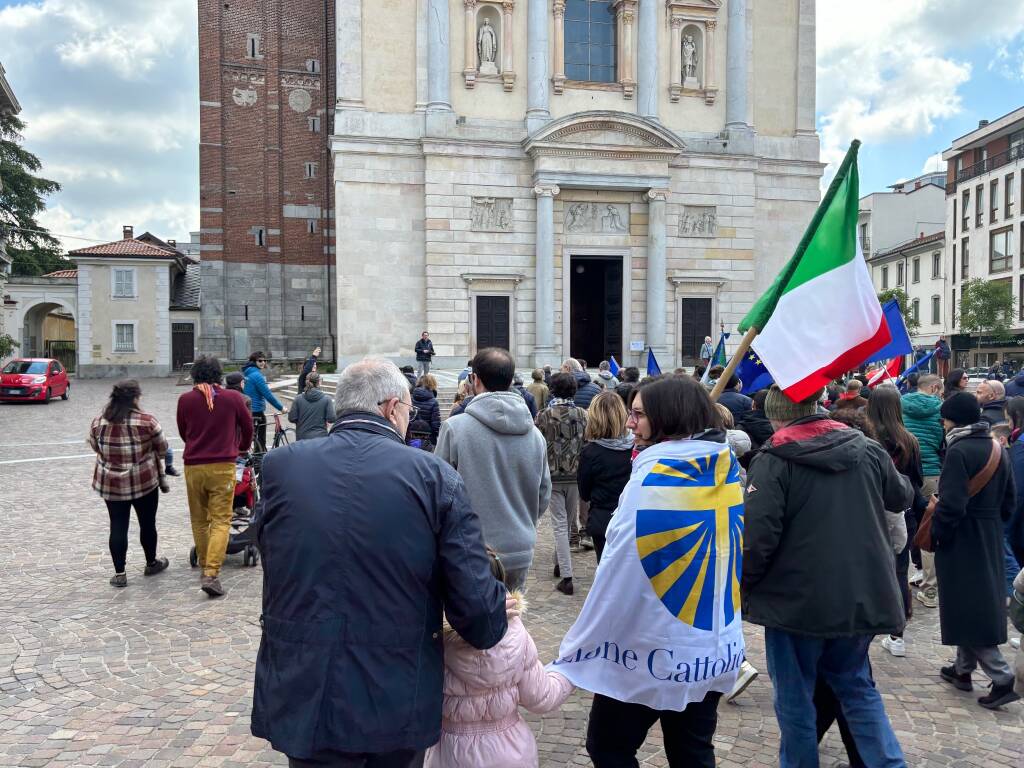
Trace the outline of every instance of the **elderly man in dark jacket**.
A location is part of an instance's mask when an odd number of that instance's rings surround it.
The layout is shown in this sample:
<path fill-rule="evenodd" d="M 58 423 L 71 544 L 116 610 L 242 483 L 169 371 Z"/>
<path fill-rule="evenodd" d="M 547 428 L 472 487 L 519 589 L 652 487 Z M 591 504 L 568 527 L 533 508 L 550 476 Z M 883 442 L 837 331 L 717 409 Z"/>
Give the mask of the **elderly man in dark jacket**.
<path fill-rule="evenodd" d="M 1004 524 L 1010 521 L 1016 505 L 1016 492 L 1009 458 L 992 438 L 977 401 L 971 394 L 960 391 L 943 402 L 941 413 L 946 430 L 947 453 L 939 480 L 937 504 L 931 529 L 935 555 L 935 564 L 942 589 L 939 594 L 941 642 L 958 647 L 955 663 L 940 670 L 941 677 L 962 691 L 973 690 L 971 675 L 979 664 L 992 682 L 991 693 L 978 699 L 980 706 L 993 709 L 1021 698 L 1013 690 L 1014 676 L 997 646 L 1007 642 L 1006 589 L 1004 570 Z M 968 488 L 971 479 L 980 474 L 994 455 L 998 461 L 994 474 L 976 494 L 970 495 Z"/>
<path fill-rule="evenodd" d="M 442 611 L 455 630 L 472 646 L 484 650 L 497 644 L 507 629 L 504 587 L 492 577 L 479 523 L 458 473 L 433 455 L 404 445 L 411 405 L 406 379 L 390 362 L 368 360 L 348 367 L 339 379 L 336 401 L 339 419 L 326 440 L 301 442 L 268 453 L 263 465 L 263 497 L 257 523 L 257 538 L 263 558 L 263 633 L 256 665 L 252 732 L 289 757 L 289 766 L 385 766 L 397 768 L 419 765 L 425 749 L 438 741 L 441 721 L 443 670 Z"/>
<path fill-rule="evenodd" d="M 719 397 L 718 401 L 732 413 L 734 422 L 737 428 L 741 428 L 740 425 L 746 414 L 750 412 L 752 407 L 752 402 L 751 398 L 741 393 L 742 384 L 734 373 L 729 379 L 724 390 Z"/>
<path fill-rule="evenodd" d="M 561 367 L 561 372 L 573 375 L 577 382 L 577 390 L 573 402 L 579 407 L 587 409 L 595 396 L 602 391 L 602 387 L 593 382 L 591 378 L 579 361 L 573 358 L 566 358 Z"/>
<path fill-rule="evenodd" d="M 749 466 L 747 484 L 742 583 L 744 619 L 764 626 L 767 658 L 774 687 L 775 707 L 781 733 L 780 764 L 785 767 L 817 765 L 816 713 L 812 698 L 819 674 L 840 701 L 863 760 L 869 766 L 905 766 L 903 755 L 869 671 L 868 649 L 875 634 L 902 632 L 905 621 L 884 510 L 908 508 L 913 497 L 910 483 L 897 472 L 890 457 L 879 444 L 815 411 L 820 392 L 796 404 L 777 387 L 773 387 L 765 399 L 765 412 L 777 431 Z"/>

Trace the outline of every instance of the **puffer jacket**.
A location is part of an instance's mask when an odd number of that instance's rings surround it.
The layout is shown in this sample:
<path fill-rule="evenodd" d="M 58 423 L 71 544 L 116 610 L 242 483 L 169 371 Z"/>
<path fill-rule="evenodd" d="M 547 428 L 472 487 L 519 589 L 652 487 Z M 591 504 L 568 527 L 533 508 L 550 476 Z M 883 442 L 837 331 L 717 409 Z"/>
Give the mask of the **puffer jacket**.
<path fill-rule="evenodd" d="M 578 387 L 577 391 L 573 399 L 576 405 L 582 408 L 587 409 L 594 397 L 602 391 L 602 387 L 592 381 L 589 375 L 586 371 L 578 371 L 573 374 L 577 381 Z"/>
<path fill-rule="evenodd" d="M 922 470 L 925 477 L 937 477 L 941 471 L 941 461 L 939 453 L 944 440 L 944 433 L 940 412 L 942 402 L 938 397 L 917 392 L 905 395 L 902 399 L 902 409 L 905 425 L 908 431 L 916 437 L 920 446 Z"/>
<path fill-rule="evenodd" d="M 244 394 L 251 399 L 252 413 L 263 413 L 266 409 L 267 401 L 279 411 L 283 411 L 284 407 L 275 396 L 269 386 L 264 375 L 255 363 L 248 363 L 243 367 L 242 372 L 245 377 Z"/>
<path fill-rule="evenodd" d="M 439 405 L 435 393 L 424 387 L 416 387 L 413 391 L 411 397 L 413 405 L 419 409 L 418 418 L 428 422 L 431 427 L 431 441 L 436 445 L 440 429 L 441 422 Z"/>
<path fill-rule="evenodd" d="M 1007 399 L 1024 395 L 1024 370 L 1006 383 L 1005 388 L 1005 395 Z"/>
<path fill-rule="evenodd" d="M 521 615 L 525 610 L 525 602 L 521 594 L 513 593 L 506 598 L 508 628 L 502 640 L 487 651 L 477 651 L 450 629 L 446 630 L 444 640 L 444 692 L 441 740 L 427 752 L 423 768 L 537 768 L 539 761 L 534 734 L 518 712 L 519 705 L 536 714 L 544 714 L 558 709 L 573 691 L 573 686 L 561 673 L 545 671 L 534 642 L 522 622 Z"/>

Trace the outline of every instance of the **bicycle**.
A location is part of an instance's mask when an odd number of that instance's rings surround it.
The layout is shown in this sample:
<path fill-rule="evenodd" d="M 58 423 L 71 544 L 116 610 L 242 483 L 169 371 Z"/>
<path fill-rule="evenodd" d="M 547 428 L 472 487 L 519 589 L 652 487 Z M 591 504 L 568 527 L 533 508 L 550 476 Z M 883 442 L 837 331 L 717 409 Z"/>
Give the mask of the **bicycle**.
<path fill-rule="evenodd" d="M 277 448 L 290 444 L 289 432 L 294 436 L 295 430 L 291 428 L 287 428 L 283 427 L 280 413 L 274 414 L 274 437 L 271 449 Z"/>

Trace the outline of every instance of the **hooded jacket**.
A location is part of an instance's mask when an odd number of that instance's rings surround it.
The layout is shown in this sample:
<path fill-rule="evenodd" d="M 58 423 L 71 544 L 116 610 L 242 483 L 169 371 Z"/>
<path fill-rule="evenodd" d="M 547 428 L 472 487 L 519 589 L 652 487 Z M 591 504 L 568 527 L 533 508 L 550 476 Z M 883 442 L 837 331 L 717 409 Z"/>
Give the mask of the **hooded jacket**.
<path fill-rule="evenodd" d="M 336 418 L 333 400 L 318 389 L 313 388 L 296 397 L 289 410 L 288 417 L 290 422 L 296 424 L 296 439 L 301 440 L 328 436 L 326 424 L 334 422 Z"/>
<path fill-rule="evenodd" d="M 1008 402 L 1004 399 L 1000 399 L 984 404 L 981 409 L 981 418 L 991 426 L 1007 423 L 1006 406 Z"/>
<path fill-rule="evenodd" d="M 586 371 L 577 371 L 573 373 L 574 377 L 577 381 L 578 387 L 577 391 L 573 399 L 575 404 L 579 407 L 587 409 L 594 397 L 602 391 L 602 387 L 592 381 L 589 375 Z"/>
<path fill-rule="evenodd" d="M 1005 394 L 1007 399 L 1018 396 L 1024 396 L 1024 371 L 1019 373 L 1005 384 Z"/>
<path fill-rule="evenodd" d="M 298 379 L 298 392 L 302 394 L 305 390 L 306 380 L 309 374 L 313 371 L 317 364 L 318 358 L 316 355 L 311 355 L 304 363 Z"/>
<path fill-rule="evenodd" d="M 617 378 L 608 370 L 599 370 L 597 376 L 596 384 L 603 389 L 613 390 L 618 386 L 619 382 Z"/>
<path fill-rule="evenodd" d="M 756 450 L 769 441 L 775 430 L 763 410 L 750 410 L 743 414 L 742 420 L 736 423 L 736 427 L 744 431 L 750 437 L 752 450 Z"/>
<path fill-rule="evenodd" d="M 431 441 L 436 444 L 441 426 L 440 411 L 439 405 L 435 395 L 432 391 L 424 387 L 416 387 L 413 391 L 411 397 L 413 405 L 419 409 L 418 417 L 428 422 L 431 426 Z"/>
<path fill-rule="evenodd" d="M 746 414 L 752 410 L 752 399 L 736 390 L 727 390 L 721 393 L 718 402 L 727 408 L 733 416 L 734 423 L 737 428 L 741 428 L 740 424 Z"/>
<path fill-rule="evenodd" d="M 560 672 L 545 670 L 533 640 L 523 624 L 521 615 L 525 610 L 525 601 L 520 593 L 512 593 L 506 600 L 508 628 L 500 643 L 485 651 L 478 651 L 451 630 L 446 630 L 444 637 L 445 663 L 443 715 L 440 742 L 427 752 L 423 768 L 537 768 L 539 760 L 536 742 L 530 727 L 519 714 L 519 705 L 536 715 L 558 710 L 575 688 Z"/>
<path fill-rule="evenodd" d="M 244 394 L 251 399 L 252 413 L 265 413 L 267 401 L 279 411 L 285 410 L 279 400 L 275 397 L 268 384 L 264 375 L 255 363 L 251 362 L 243 367 L 242 372 L 245 377 Z"/>
<path fill-rule="evenodd" d="M 773 437 L 753 460 L 748 470 L 742 582 L 744 618 L 750 622 L 785 631 L 826 638 L 901 632 L 906 621 L 896 576 L 885 510 L 909 508 L 912 498 L 911 483 L 897 472 L 890 457 L 879 444 L 823 415 L 798 419 Z"/>
<path fill-rule="evenodd" d="M 922 471 L 925 477 L 938 477 L 941 471 L 940 450 L 944 440 L 944 432 L 940 415 L 941 401 L 938 397 L 920 392 L 906 394 L 902 399 L 902 412 L 907 430 L 917 438 L 921 452 Z"/>
<path fill-rule="evenodd" d="M 551 484 L 545 439 L 535 427 L 525 402 L 517 392 L 487 392 L 474 397 L 463 413 L 451 417 L 442 425 L 435 454 L 453 466 L 464 479 L 472 507 L 480 518 L 486 542 L 498 552 L 507 569 L 527 568 L 531 565 L 536 538 L 536 522 L 550 502 Z"/>

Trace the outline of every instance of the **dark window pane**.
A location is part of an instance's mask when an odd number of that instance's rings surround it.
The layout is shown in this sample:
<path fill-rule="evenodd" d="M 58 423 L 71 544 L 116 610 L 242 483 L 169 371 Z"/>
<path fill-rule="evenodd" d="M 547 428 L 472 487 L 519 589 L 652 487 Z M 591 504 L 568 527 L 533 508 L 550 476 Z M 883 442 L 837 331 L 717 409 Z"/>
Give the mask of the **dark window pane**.
<path fill-rule="evenodd" d="M 587 0 L 568 0 L 566 4 L 565 13 L 566 20 L 578 20 L 587 21 L 589 17 L 589 4 Z"/>
<path fill-rule="evenodd" d="M 580 65 L 589 65 L 589 46 L 583 43 L 576 43 L 565 45 L 565 62 L 568 67 L 569 64 Z"/>
<path fill-rule="evenodd" d="M 589 3 L 590 9 L 590 18 L 591 22 L 604 23 L 610 23 L 615 17 L 612 0 L 593 0 Z"/>
<path fill-rule="evenodd" d="M 590 40 L 590 25 L 583 22 L 573 22 L 567 21 L 565 25 L 565 44 L 576 43 L 582 43 L 587 44 Z"/>
<path fill-rule="evenodd" d="M 612 0 L 568 0 L 566 8 L 565 35 L 565 54 L 566 74 L 569 79 L 600 82 L 615 82 L 616 41 L 616 27 Z"/>
<path fill-rule="evenodd" d="M 592 66 L 590 69 L 591 73 L 590 80 L 594 82 L 603 82 L 608 83 L 615 82 L 615 72 L 614 67 L 598 67 Z"/>
<path fill-rule="evenodd" d="M 609 66 L 613 67 L 615 64 L 615 48 L 610 46 L 591 46 L 590 53 L 590 64 L 596 66 Z"/>
<path fill-rule="evenodd" d="M 615 24 L 590 24 L 590 40 L 592 43 L 606 45 L 615 45 Z"/>
<path fill-rule="evenodd" d="M 585 65 L 570 64 L 567 61 L 566 66 L 566 77 L 571 80 L 585 81 L 589 79 L 589 67 Z"/>

